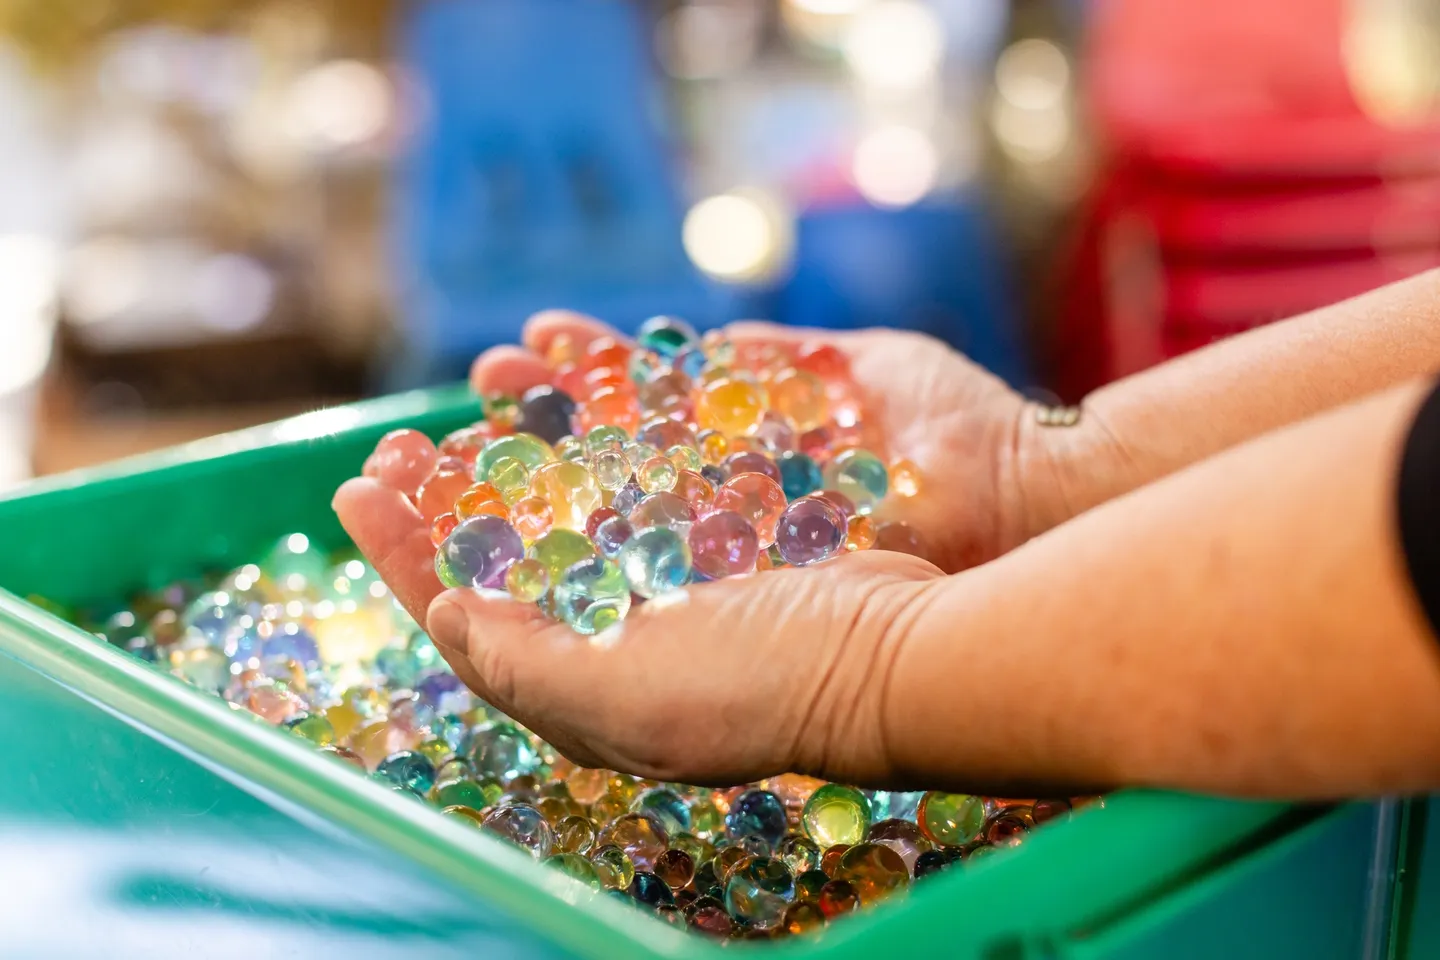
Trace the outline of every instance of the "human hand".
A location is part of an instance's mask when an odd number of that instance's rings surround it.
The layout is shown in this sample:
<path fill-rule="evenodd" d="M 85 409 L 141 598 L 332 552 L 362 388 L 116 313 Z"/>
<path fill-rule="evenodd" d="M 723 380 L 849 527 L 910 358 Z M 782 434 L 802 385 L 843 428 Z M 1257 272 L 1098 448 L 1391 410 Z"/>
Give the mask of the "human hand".
<path fill-rule="evenodd" d="M 336 497 L 336 508 L 348 531 L 468 684 L 494 705 L 526 723 L 577 762 L 638 772 L 658 778 L 732 783 L 786 770 L 806 771 L 852 782 L 883 782 L 889 769 L 881 719 L 888 663 L 903 643 L 910 612 L 940 571 L 923 560 L 885 551 L 860 552 L 822 565 L 689 587 L 679 595 L 640 606 L 617 628 L 589 641 L 510 599 L 457 590 L 440 598 L 428 528 L 407 497 L 417 478 L 378 457 Z M 883 518 L 905 520 L 919 532 L 927 555 L 949 571 L 987 560 L 1029 536 L 1014 476 L 1023 400 L 1001 382 L 938 342 L 917 334 L 879 330 L 835 334 L 740 323 L 727 331 L 736 342 L 823 340 L 848 353 L 870 429 L 886 441 L 882 454 L 907 457 L 918 466 L 924 487 L 917 497 L 888 499 Z M 525 347 L 496 347 L 477 360 L 471 379 L 478 392 L 518 394 L 552 377 L 543 356 L 557 336 L 571 336 L 580 347 L 612 330 L 573 313 L 538 316 L 526 326 Z"/>

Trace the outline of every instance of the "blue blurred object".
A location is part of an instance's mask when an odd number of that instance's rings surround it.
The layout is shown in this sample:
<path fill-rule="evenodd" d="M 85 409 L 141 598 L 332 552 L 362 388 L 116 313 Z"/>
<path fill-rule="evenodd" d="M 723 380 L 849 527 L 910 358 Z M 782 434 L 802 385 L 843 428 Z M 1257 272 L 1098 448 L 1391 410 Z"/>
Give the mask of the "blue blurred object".
<path fill-rule="evenodd" d="M 400 288 L 399 350 L 388 360 L 384 386 L 394 390 L 462 376 L 476 353 L 495 344 L 518 341 L 522 322 L 532 311 L 552 307 L 576 308 L 628 328 L 660 312 L 685 316 L 702 328 L 725 319 L 725 296 L 697 275 L 680 245 L 681 208 L 657 120 L 661 104 L 637 12 L 623 0 L 426 0 L 406 7 L 401 43 L 404 58 L 426 96 L 419 126 L 399 170 L 394 238 Z"/>
<path fill-rule="evenodd" d="M 948 202 L 935 201 L 900 210 L 882 210 L 860 202 L 809 210 L 797 222 L 796 260 L 790 280 L 776 293 L 771 309 L 777 320 L 793 325 L 838 328 L 885 326 L 919 330 L 945 340 L 1016 387 L 1028 385 L 1030 365 L 1023 349 L 1024 338 L 998 236 L 985 206 L 974 197 L 964 197 Z"/>

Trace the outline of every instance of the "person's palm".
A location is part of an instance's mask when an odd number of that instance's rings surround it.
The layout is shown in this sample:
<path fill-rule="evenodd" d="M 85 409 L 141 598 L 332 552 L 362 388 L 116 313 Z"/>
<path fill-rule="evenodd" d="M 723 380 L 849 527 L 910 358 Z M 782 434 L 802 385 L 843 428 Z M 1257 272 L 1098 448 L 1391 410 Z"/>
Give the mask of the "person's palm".
<path fill-rule="evenodd" d="M 888 660 L 903 642 L 908 606 L 940 572 L 923 560 L 881 550 L 841 557 L 822 565 L 702 584 L 633 610 L 613 643 L 584 643 L 567 626 L 547 621 L 535 607 L 460 589 L 441 596 L 428 527 L 409 497 L 419 477 L 387 482 L 389 467 L 374 463 L 337 493 L 334 505 L 345 528 L 468 685 L 579 761 L 664 778 L 714 782 L 753 779 L 789 768 L 879 782 L 889 775 L 881 716 Z M 1015 500 L 1006 494 L 1023 401 L 1002 383 L 932 338 L 883 330 L 836 334 L 743 323 L 730 329 L 737 341 L 821 339 L 847 352 L 867 416 L 867 433 L 884 443 L 883 454 L 912 460 L 922 477 L 919 496 L 887 499 L 883 512 L 916 528 L 928 558 L 949 573 L 990 559 L 1022 539 Z M 546 314 L 526 325 L 526 347 L 496 347 L 477 360 L 471 379 L 478 392 L 518 394 L 552 377 L 542 355 L 562 333 L 583 343 L 614 332 L 594 321 L 568 314 Z M 712 725 L 687 722 L 695 709 L 726 718 L 723 738 Z M 650 692 L 640 701 L 626 693 L 637 681 Z M 712 655 L 719 655 L 727 669 L 716 670 Z"/>

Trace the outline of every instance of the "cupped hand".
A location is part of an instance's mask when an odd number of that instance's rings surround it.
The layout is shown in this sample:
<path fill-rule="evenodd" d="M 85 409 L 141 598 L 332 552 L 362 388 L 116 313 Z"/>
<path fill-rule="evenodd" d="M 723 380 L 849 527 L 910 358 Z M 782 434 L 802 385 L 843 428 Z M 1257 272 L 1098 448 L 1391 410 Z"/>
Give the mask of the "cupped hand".
<path fill-rule="evenodd" d="M 791 769 L 855 783 L 884 783 L 891 773 L 881 719 L 889 668 L 931 586 L 941 575 L 991 558 L 1025 538 L 1018 505 L 1005 494 L 1023 401 L 1004 384 L 938 342 L 922 335 L 887 331 L 831 333 L 741 323 L 728 331 L 737 342 L 823 340 L 847 353 L 871 430 L 886 439 L 888 457 L 906 457 L 918 466 L 923 488 L 915 498 L 886 500 L 885 515 L 911 523 L 934 562 L 888 551 L 859 552 L 819 565 L 695 585 L 633 609 L 625 621 L 595 637 L 583 637 L 509 597 L 466 590 L 440 592 L 428 527 L 389 468 L 375 469 L 341 487 L 334 504 L 341 521 L 405 606 L 422 622 L 461 679 L 492 704 L 524 723 L 577 763 L 622 770 L 664 780 L 735 784 Z M 524 347 L 496 347 L 477 360 L 471 378 L 478 392 L 518 394 L 551 378 L 543 355 L 556 336 L 567 335 L 581 344 L 615 332 L 591 319 L 549 312 L 527 323 Z"/>

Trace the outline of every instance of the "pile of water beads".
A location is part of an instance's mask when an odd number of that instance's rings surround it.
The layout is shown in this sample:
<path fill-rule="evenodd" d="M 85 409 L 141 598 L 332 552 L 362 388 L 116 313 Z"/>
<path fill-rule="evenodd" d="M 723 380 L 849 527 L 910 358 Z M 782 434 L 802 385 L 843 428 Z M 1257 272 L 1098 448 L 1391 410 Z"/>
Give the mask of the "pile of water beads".
<path fill-rule="evenodd" d="M 1004 799 L 938 792 L 874 792 L 791 774 L 721 790 L 642 780 L 613 771 L 579 768 L 467 690 L 368 564 L 354 553 L 329 558 L 301 533 L 286 537 L 261 561 L 205 583 L 176 583 L 96 621 L 76 618 L 113 644 L 303 739 L 399 793 L 434 804 L 439 814 L 507 841 L 594 890 L 640 906 L 666 922 L 720 939 L 777 937 L 816 931 L 840 916 L 902 892 L 918 878 L 984 858 L 1018 843 L 1035 826 L 1068 813 L 1085 799 Z"/>
<path fill-rule="evenodd" d="M 866 425 L 847 356 L 830 344 L 736 344 L 715 333 L 702 338 L 684 321 L 659 316 L 642 325 L 633 347 L 604 336 L 581 347 L 563 335 L 550 344 L 551 381 L 520 396 L 485 397 L 485 419 L 434 444 L 413 430 L 385 438 L 371 462 L 373 470 L 398 469 L 416 484 L 409 493 L 432 530 L 437 575 L 444 585 L 504 589 L 584 634 L 593 634 L 624 618 L 632 604 L 699 582 L 784 567 L 813 565 L 851 551 L 880 548 L 919 552 L 916 534 L 902 523 L 877 522 L 876 511 L 887 497 L 913 497 L 921 489 L 917 468 L 904 459 L 887 462 L 865 445 Z"/>

